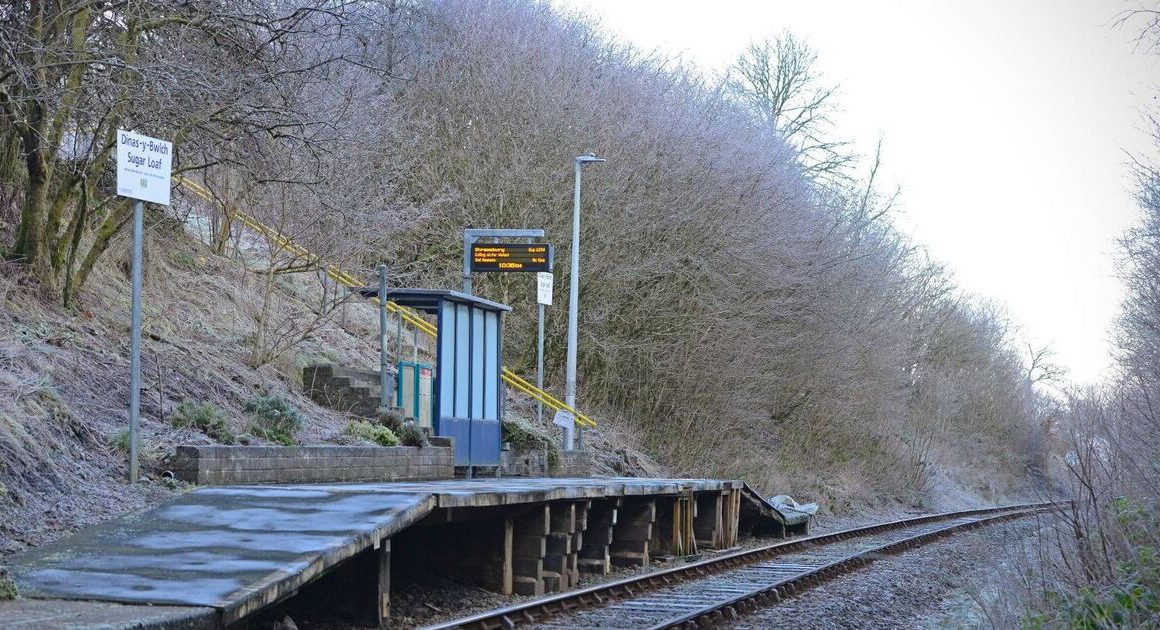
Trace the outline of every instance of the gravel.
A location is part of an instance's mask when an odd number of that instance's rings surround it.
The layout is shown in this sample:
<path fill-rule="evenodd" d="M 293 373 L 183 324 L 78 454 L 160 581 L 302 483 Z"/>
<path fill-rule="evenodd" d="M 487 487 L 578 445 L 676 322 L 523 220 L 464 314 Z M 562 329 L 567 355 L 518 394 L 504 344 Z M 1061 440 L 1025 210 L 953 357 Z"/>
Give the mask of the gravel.
<path fill-rule="evenodd" d="M 822 585 L 778 605 L 741 618 L 731 627 L 749 629 L 780 627 L 841 628 L 971 628 L 991 625 L 981 603 L 994 598 L 997 587 L 994 578 L 1008 560 L 1008 550 L 1026 540 L 1035 530 L 1034 519 L 1024 519 L 1011 523 L 1001 524 L 962 534 L 898 555 L 885 557 L 862 569 Z"/>
<path fill-rule="evenodd" d="M 392 627 L 414 627 L 452 620 L 520 603 L 533 598 L 516 596 L 506 597 L 472 586 L 468 586 L 443 576 L 431 576 L 418 583 L 394 586 L 402 591 L 392 593 Z M 709 551 L 695 555 L 655 560 L 647 567 L 616 567 L 607 575 L 583 573 L 578 589 L 670 568 L 683 564 L 708 559 L 721 552 Z M 922 511 L 897 510 L 842 517 L 820 516 L 811 521 L 810 536 L 898 519 L 927 514 Z M 761 547 L 793 539 L 743 537 L 730 552 Z"/>

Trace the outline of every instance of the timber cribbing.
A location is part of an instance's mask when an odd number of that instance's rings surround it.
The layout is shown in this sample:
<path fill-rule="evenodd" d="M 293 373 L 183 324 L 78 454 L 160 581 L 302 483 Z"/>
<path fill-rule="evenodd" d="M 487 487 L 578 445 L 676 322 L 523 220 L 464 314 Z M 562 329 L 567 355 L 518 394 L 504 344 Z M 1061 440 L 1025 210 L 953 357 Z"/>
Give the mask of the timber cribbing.
<path fill-rule="evenodd" d="M 456 628 L 489 630 L 518 627 L 702 628 L 716 626 L 871 563 L 881 555 L 897 553 L 955 533 L 1057 509 L 1061 503 L 1038 503 L 944 513 L 888 522 L 726 554 L 711 559 L 531 601 L 432 626 L 424 630 L 444 630 Z"/>

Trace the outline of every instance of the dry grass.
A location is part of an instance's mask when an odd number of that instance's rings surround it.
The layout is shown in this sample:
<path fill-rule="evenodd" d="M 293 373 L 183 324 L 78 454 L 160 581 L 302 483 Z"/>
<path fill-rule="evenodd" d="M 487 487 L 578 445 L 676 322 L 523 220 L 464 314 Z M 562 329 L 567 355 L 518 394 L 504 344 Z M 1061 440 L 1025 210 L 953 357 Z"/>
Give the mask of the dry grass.
<path fill-rule="evenodd" d="M 45 542 L 63 533 L 166 498 L 171 492 L 150 481 L 135 487 L 127 486 L 125 457 L 110 442 L 127 424 L 129 287 L 126 240 L 122 237 L 94 273 L 77 311 L 64 310 L 36 294 L 11 267 L 0 276 L 0 449 L 0 506 L 6 517 L 0 524 L 0 556 Z M 277 361 L 252 370 L 244 365 L 259 299 L 254 290 L 256 279 L 232 260 L 214 256 L 167 220 L 147 230 L 142 359 L 142 417 L 143 475 L 157 480 L 175 445 L 213 441 L 195 428 L 172 428 L 167 418 L 183 400 L 213 403 L 225 412 L 236 432 L 245 428 L 242 410 L 247 400 L 263 394 L 282 395 L 302 410 L 305 423 L 296 437 L 303 443 L 328 442 L 340 436 L 348 418 L 316 405 L 301 395 L 300 366 L 323 359 L 364 368 L 377 364 L 374 312 L 369 308 L 350 307 L 343 328 L 333 321 Z M 305 279 L 291 278 L 279 295 L 279 305 L 289 317 L 304 307 L 294 292 L 310 290 Z"/>
<path fill-rule="evenodd" d="M 259 277 L 229 258 L 217 256 L 167 218 L 147 229 L 143 306 L 141 430 L 144 484 L 129 487 L 125 457 L 114 445 L 114 438 L 127 427 L 130 290 L 126 238 L 114 242 L 74 311 L 61 309 L 28 289 L 14 272 L 0 275 L 0 457 L 0 504 L 7 517 L 0 525 L 0 557 L 82 527 L 164 499 L 174 492 L 157 483 L 176 445 L 214 442 L 195 427 L 174 428 L 169 418 L 184 400 L 213 404 L 224 412 L 234 433 L 246 432 L 245 403 L 259 395 L 283 396 L 302 411 L 304 427 L 294 435 L 300 443 L 347 443 L 348 416 L 319 406 L 301 394 L 301 367 L 319 361 L 370 369 L 378 368 L 377 313 L 367 305 L 353 302 L 284 355 L 255 369 L 246 364 L 260 306 Z M 612 422 L 588 438 L 601 453 L 602 471 L 608 474 L 665 474 L 669 472 L 632 447 L 635 442 Z M 280 277 L 277 304 L 283 318 L 306 316 L 319 288 L 311 274 Z M 508 391 L 506 414 L 534 423 L 533 403 Z M 538 430 L 550 439 L 559 440 L 559 430 L 546 421 Z"/>

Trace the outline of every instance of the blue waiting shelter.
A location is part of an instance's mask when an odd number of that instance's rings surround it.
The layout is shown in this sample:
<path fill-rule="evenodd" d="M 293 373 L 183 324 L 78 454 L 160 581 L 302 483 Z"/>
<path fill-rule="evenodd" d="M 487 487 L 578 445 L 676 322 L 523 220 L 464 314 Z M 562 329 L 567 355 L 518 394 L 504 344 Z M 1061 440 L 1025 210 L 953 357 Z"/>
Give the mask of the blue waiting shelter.
<path fill-rule="evenodd" d="M 509 306 L 451 290 L 396 288 L 387 290 L 386 298 L 401 306 L 436 316 L 438 329 L 435 378 L 433 383 L 434 405 L 433 429 L 436 435 L 454 438 L 455 466 L 475 467 L 500 465 L 503 388 L 501 373 L 503 314 L 512 310 Z"/>

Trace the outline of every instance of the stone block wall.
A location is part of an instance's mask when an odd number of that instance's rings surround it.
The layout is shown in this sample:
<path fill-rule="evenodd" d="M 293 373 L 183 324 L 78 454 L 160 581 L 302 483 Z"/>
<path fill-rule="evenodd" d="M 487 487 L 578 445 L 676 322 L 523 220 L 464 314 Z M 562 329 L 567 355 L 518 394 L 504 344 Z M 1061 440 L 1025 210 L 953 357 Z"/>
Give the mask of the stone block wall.
<path fill-rule="evenodd" d="M 555 469 L 550 471 L 550 476 L 558 478 L 586 478 L 592 476 L 594 468 L 594 453 L 589 450 L 576 450 L 572 451 L 560 451 L 558 464 Z"/>
<path fill-rule="evenodd" d="M 454 477 L 454 450 L 448 446 L 409 447 L 333 446 L 271 447 L 257 446 L 178 446 L 172 470 L 178 479 L 202 485 L 248 484 L 257 483 L 316 483 L 358 481 L 390 481 L 448 479 Z"/>
<path fill-rule="evenodd" d="M 549 470 L 547 453 L 536 451 L 501 451 L 500 476 L 532 477 L 579 478 L 591 477 L 594 469 L 594 457 L 592 451 L 581 450 L 579 451 L 559 451 L 557 466 Z"/>

